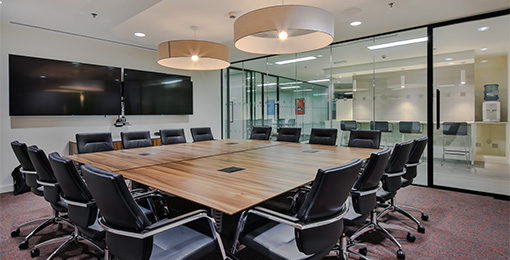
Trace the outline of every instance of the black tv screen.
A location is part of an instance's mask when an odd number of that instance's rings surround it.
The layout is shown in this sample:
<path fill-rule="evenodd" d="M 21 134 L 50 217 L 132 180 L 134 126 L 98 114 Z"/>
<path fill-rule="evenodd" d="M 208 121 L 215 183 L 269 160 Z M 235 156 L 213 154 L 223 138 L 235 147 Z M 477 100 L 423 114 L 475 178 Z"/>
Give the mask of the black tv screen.
<path fill-rule="evenodd" d="M 116 67 L 94 65 L 75 62 L 63 61 L 14 55 L 9 55 L 9 90 L 10 108 L 9 112 L 11 116 L 58 115 L 120 115 L 121 80 L 121 69 Z"/>
<path fill-rule="evenodd" d="M 192 77 L 144 71 L 128 69 L 124 69 L 124 89 L 125 111 L 125 115 L 186 115 L 193 114 L 193 85 L 191 79 Z"/>

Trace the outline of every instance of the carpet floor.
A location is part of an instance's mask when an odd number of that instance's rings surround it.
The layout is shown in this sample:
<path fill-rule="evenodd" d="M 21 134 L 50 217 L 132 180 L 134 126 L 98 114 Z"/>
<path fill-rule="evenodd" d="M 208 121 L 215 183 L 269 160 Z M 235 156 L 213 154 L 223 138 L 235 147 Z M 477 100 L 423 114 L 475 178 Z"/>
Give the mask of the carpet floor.
<path fill-rule="evenodd" d="M 407 231 L 389 230 L 401 243 L 406 254 L 406 259 L 510 259 L 510 202 L 489 197 L 428 188 L 416 186 L 410 186 L 399 191 L 397 195 L 397 204 L 402 205 L 410 205 L 421 208 L 430 217 L 429 221 L 421 221 L 427 230 L 425 234 L 417 233 L 415 224 L 397 213 L 386 214 L 384 221 L 388 223 L 395 224 L 407 227 L 416 237 L 416 241 L 412 243 L 406 240 Z M 19 224 L 28 220 L 51 215 L 51 209 L 42 197 L 38 197 L 29 192 L 24 194 L 15 196 L 11 193 L 0 194 L 0 260 L 21 259 L 30 259 L 30 249 L 20 251 L 17 246 L 34 226 L 26 227 L 21 230 L 21 235 L 14 238 L 10 236 L 11 231 Z M 396 259 L 397 248 L 393 243 L 378 232 L 369 232 L 358 239 L 367 242 L 368 257 L 372 259 Z M 74 246 L 61 255 L 56 259 L 97 259 L 96 253 L 83 246 Z M 53 227 L 30 239 L 30 246 L 56 235 L 65 235 L 73 231 L 68 228 Z M 241 259 L 264 259 L 248 249 L 238 252 L 237 257 Z M 40 249 L 42 254 L 36 259 L 45 259 L 58 245 L 50 245 Z M 419 217 L 419 212 L 412 212 L 414 216 Z"/>

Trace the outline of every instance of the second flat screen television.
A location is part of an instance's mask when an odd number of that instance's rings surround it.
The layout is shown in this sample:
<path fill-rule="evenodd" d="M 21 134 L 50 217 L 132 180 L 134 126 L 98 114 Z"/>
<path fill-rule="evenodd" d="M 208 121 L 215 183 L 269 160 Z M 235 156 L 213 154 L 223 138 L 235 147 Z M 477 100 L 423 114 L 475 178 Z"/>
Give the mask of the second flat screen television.
<path fill-rule="evenodd" d="M 191 77 L 128 69 L 124 69 L 124 89 L 125 115 L 188 115 L 193 114 L 193 86 Z"/>

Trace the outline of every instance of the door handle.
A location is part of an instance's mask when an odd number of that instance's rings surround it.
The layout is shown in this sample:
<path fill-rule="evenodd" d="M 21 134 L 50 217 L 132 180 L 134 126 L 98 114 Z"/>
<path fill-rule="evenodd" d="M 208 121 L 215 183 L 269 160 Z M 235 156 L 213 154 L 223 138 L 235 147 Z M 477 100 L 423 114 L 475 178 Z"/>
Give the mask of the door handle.
<path fill-rule="evenodd" d="M 438 89 L 436 89 L 436 121 L 437 119 L 436 125 L 436 129 L 439 130 L 440 128 L 441 123 L 440 122 L 440 90 Z"/>
<path fill-rule="evenodd" d="M 229 123 L 234 123 L 234 110 L 233 105 L 234 107 L 234 103 L 233 101 L 229 101 L 230 113 Z"/>

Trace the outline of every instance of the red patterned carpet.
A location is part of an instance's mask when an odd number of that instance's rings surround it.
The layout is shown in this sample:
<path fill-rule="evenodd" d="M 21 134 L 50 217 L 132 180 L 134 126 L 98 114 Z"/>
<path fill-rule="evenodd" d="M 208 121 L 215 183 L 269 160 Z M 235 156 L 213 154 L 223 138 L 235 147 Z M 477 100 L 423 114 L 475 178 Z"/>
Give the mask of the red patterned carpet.
<path fill-rule="evenodd" d="M 510 259 L 510 202 L 488 197 L 413 186 L 398 191 L 397 200 L 399 204 L 416 206 L 422 209 L 430 216 L 430 220 L 423 223 L 426 228 L 426 233 L 422 234 L 415 231 L 413 223 L 392 212 L 387 218 L 387 222 L 411 227 L 412 232 L 416 235 L 417 240 L 413 243 L 406 241 L 406 232 L 398 231 L 391 232 L 402 243 L 407 259 Z M 11 238 L 10 233 L 18 224 L 30 219 L 51 215 L 51 209 L 42 197 L 38 197 L 29 192 L 15 197 L 10 193 L 0 194 L 0 260 L 17 259 L 30 259 L 30 250 L 18 250 L 18 244 L 23 241 L 23 235 L 29 234 L 30 228 L 23 229 L 20 237 Z M 382 236 L 376 233 L 368 233 L 360 238 L 368 241 L 368 256 L 372 259 L 396 259 L 396 246 Z M 75 247 L 58 257 L 62 259 L 98 259 L 84 247 Z M 58 230 L 55 228 L 33 238 L 29 244 L 33 245 L 38 241 L 53 237 L 55 232 L 62 235 L 69 233 L 69 229 Z M 45 259 L 57 245 L 51 245 L 41 249 L 41 256 L 36 259 Z M 262 259 L 243 249 L 239 255 L 240 259 Z"/>

